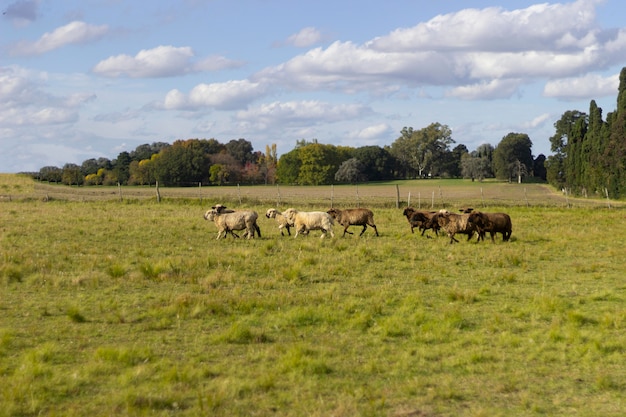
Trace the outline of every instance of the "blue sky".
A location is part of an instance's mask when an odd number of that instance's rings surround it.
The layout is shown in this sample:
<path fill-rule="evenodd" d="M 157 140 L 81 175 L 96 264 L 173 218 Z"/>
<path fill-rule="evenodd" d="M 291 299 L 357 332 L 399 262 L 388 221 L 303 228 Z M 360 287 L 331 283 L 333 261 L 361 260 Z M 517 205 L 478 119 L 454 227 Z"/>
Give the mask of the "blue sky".
<path fill-rule="evenodd" d="M 35 171 L 46 165 L 60 166 L 102 156 L 114 160 L 121 151 L 131 151 L 143 143 L 194 138 L 214 138 L 223 143 L 240 138 L 248 139 L 258 151 L 275 142 L 279 155 L 293 149 L 297 140 L 304 139 L 345 146 L 390 145 L 406 125 L 418 130 L 436 121 L 451 127 L 453 140 L 473 150 L 485 142 L 495 146 L 509 132 L 527 133 L 533 143 L 533 154 L 550 154 L 549 138 L 554 132 L 553 125 L 567 109 L 587 112 L 592 98 L 607 113 L 615 109 L 619 72 L 626 64 L 626 4 L 620 0 L 585 0 L 545 3 L 528 1 L 446 0 L 331 1 L 301 2 L 290 0 L 180 0 L 176 1 L 70 0 L 0 0 L 0 172 Z"/>

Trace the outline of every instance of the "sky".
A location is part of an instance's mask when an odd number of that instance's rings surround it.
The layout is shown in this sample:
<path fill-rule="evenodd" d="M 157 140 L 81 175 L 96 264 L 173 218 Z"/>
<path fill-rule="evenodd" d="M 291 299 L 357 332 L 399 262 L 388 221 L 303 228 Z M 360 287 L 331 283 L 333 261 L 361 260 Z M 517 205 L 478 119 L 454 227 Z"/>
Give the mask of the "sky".
<path fill-rule="evenodd" d="M 465 0 L 360 0 L 299 2 L 291 0 L 0 0 L 0 172 L 27 172 L 103 157 L 113 160 L 123 151 L 131 151 L 141 144 L 196 138 L 213 138 L 223 143 L 242 138 L 250 141 L 255 149 L 264 153 L 267 145 L 276 144 L 278 155 L 291 151 L 299 140 L 354 147 L 391 145 L 405 126 L 418 130 L 436 122 L 451 127 L 453 140 L 472 151 L 485 142 L 495 146 L 510 132 L 529 134 L 533 155 L 551 155 L 549 137 L 555 133 L 554 124 L 568 109 L 587 112 L 592 99 L 607 113 L 615 110 L 620 71 L 626 64 L 626 3 L 621 0 L 585 0 L 557 2 Z"/>

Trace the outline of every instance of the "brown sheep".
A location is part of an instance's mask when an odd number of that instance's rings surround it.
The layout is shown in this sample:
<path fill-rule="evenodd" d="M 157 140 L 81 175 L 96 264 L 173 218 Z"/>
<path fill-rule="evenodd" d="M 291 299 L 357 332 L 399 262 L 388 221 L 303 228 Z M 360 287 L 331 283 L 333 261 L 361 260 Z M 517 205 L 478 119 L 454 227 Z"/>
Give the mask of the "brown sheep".
<path fill-rule="evenodd" d="M 427 229 L 431 228 L 434 230 L 436 235 L 438 236 L 439 226 L 437 223 L 433 223 L 432 226 L 426 227 L 429 222 L 436 212 L 429 211 L 417 210 L 412 207 L 408 207 L 404 209 L 403 214 L 407 219 L 411 227 L 411 232 L 414 233 L 414 228 L 417 227 L 421 232 L 422 237 Z"/>
<path fill-rule="evenodd" d="M 368 225 L 374 229 L 376 236 L 380 236 L 375 225 L 372 211 L 365 208 L 357 208 L 340 210 L 339 209 L 332 208 L 326 212 L 339 224 L 344 227 L 343 237 L 347 233 L 352 234 L 354 233 L 347 231 L 348 227 L 352 225 L 363 226 L 360 236 L 364 233 Z"/>
<path fill-rule="evenodd" d="M 512 231 L 512 224 L 510 216 L 505 213 L 487 213 L 475 211 L 470 214 L 469 221 L 471 222 L 479 228 L 479 240 L 484 238 L 486 232 L 489 232 L 491 237 L 492 242 L 495 242 L 495 237 L 496 233 L 501 233 L 504 241 L 509 241 Z"/>
<path fill-rule="evenodd" d="M 475 224 L 470 222 L 469 219 L 470 214 L 457 214 L 444 211 L 440 211 L 433 216 L 427 226 L 431 227 L 437 224 L 446 231 L 447 234 L 450 238 L 450 243 L 459 242 L 454 236 L 459 233 L 468 235 L 468 242 L 476 232 L 480 232 L 480 229 Z"/>

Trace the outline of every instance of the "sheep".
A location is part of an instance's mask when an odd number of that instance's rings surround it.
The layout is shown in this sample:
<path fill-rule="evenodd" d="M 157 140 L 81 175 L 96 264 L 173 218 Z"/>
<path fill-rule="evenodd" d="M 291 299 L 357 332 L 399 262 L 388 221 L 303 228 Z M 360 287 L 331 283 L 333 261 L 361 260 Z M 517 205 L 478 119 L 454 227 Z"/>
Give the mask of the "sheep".
<path fill-rule="evenodd" d="M 432 227 L 437 224 L 446 231 L 447 234 L 450 238 L 450 243 L 459 242 L 458 240 L 454 238 L 455 234 L 460 233 L 468 235 L 468 242 L 476 232 L 480 233 L 480 230 L 477 225 L 469 221 L 470 214 L 457 214 L 446 211 L 440 211 L 434 215 L 427 225 L 428 227 Z"/>
<path fill-rule="evenodd" d="M 330 233 L 331 237 L 334 237 L 333 226 L 334 220 L 327 212 L 302 212 L 290 207 L 282 213 L 288 221 L 293 224 L 296 231 L 294 237 L 298 237 L 298 234 L 307 233 L 311 230 L 321 230 L 322 232 L 321 238 L 325 237 L 327 233 Z"/>
<path fill-rule="evenodd" d="M 205 220 L 214 221 L 214 222 L 218 229 L 217 240 L 223 235 L 224 239 L 229 232 L 235 237 L 239 237 L 232 231 L 239 230 L 246 230 L 244 236 L 249 239 L 254 238 L 255 230 L 259 237 L 261 237 L 260 229 L 256 222 L 259 215 L 254 211 L 238 211 L 226 210 L 226 207 L 221 205 L 216 205 L 206 212 L 204 215 Z"/>
<path fill-rule="evenodd" d="M 274 208 L 271 208 L 266 211 L 266 218 L 273 218 L 277 221 L 279 230 L 280 230 L 281 236 L 285 236 L 283 230 L 285 228 L 291 237 L 290 228 L 294 226 L 294 224 L 289 222 L 285 216 L 280 212 Z"/>
<path fill-rule="evenodd" d="M 480 229 L 478 240 L 483 239 L 487 231 L 490 233 L 491 239 L 495 244 L 495 237 L 496 233 L 501 233 L 504 241 L 509 241 L 512 231 L 512 223 L 509 215 L 505 213 L 484 213 L 479 211 L 475 211 L 470 214 L 469 221 L 476 225 Z"/>
<path fill-rule="evenodd" d="M 349 226 L 353 225 L 364 226 L 359 236 L 360 236 L 364 233 L 368 225 L 373 228 L 374 228 L 376 236 L 379 236 L 376 225 L 375 225 L 372 211 L 365 208 L 358 208 L 341 210 L 332 208 L 326 212 L 340 225 L 344 226 L 344 232 L 342 236 L 345 236 L 346 233 L 353 234 L 353 233 L 347 230 Z"/>
<path fill-rule="evenodd" d="M 438 236 L 439 226 L 437 223 L 433 223 L 431 226 L 427 227 L 426 226 L 430 221 L 432 217 L 436 214 L 436 212 L 430 211 L 417 210 L 412 207 L 408 207 L 404 209 L 403 214 L 407 219 L 411 227 L 411 232 L 414 233 L 414 228 L 417 227 L 421 232 L 422 237 L 427 229 L 431 228 L 434 230 L 436 235 Z"/>

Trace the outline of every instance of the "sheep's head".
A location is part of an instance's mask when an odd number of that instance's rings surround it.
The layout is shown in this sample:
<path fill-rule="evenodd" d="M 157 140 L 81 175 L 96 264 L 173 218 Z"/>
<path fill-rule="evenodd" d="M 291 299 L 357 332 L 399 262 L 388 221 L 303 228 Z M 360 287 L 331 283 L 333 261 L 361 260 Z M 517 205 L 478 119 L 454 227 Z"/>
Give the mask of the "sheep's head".
<path fill-rule="evenodd" d="M 220 204 L 218 204 L 212 207 L 217 213 L 220 213 L 224 211 L 227 207 Z"/>
<path fill-rule="evenodd" d="M 213 221 L 218 213 L 214 208 L 211 209 L 206 211 L 204 215 L 204 219 L 209 221 Z"/>
<path fill-rule="evenodd" d="M 339 210 L 335 209 L 336 208 L 332 208 L 328 210 L 327 213 L 328 214 L 334 219 L 336 219 L 337 218 L 339 214 Z"/>
<path fill-rule="evenodd" d="M 409 215 L 415 212 L 415 211 L 412 207 L 408 207 L 404 209 L 403 214 L 405 216 Z"/>
<path fill-rule="evenodd" d="M 275 218 L 277 213 L 277 210 L 273 208 L 271 208 L 266 211 L 266 217 L 269 218 Z"/>

